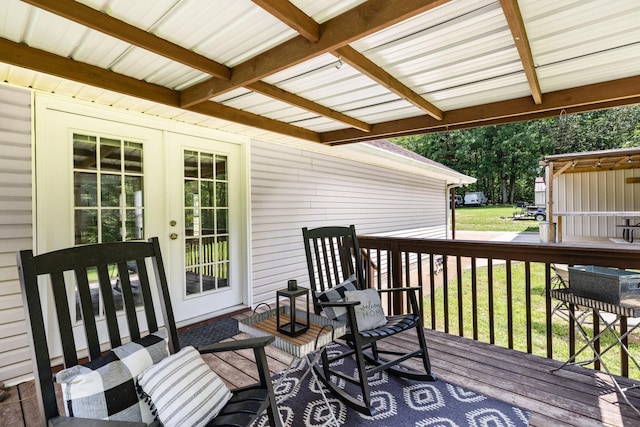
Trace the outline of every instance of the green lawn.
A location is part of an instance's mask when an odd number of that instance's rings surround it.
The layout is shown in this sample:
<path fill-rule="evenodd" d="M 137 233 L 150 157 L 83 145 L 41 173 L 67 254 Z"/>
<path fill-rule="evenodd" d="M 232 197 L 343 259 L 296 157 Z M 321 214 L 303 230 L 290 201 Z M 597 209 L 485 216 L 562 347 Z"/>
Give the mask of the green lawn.
<path fill-rule="evenodd" d="M 456 230 L 483 231 L 502 231 L 525 232 L 538 232 L 538 222 L 532 219 L 518 220 L 513 220 L 513 213 L 520 210 L 513 205 L 498 205 L 494 206 L 470 207 L 459 207 L 455 209 Z"/>

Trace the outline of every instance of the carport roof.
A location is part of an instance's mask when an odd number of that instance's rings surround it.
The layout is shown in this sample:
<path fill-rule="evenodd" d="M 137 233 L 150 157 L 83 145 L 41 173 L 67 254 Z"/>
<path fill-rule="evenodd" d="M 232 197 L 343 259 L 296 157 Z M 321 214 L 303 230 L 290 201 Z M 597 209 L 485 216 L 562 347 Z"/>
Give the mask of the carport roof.
<path fill-rule="evenodd" d="M 0 4 L 0 80 L 21 86 L 282 143 L 335 145 L 395 136 L 486 125 L 640 103 L 640 3 L 636 0 L 226 0 L 161 0 L 132 2 L 127 0 L 3 0 Z"/>
<path fill-rule="evenodd" d="M 563 173 L 571 173 L 601 171 L 612 170 L 633 169 L 640 168 L 640 148 L 625 148 L 621 149 L 613 149 L 587 152 L 562 154 L 545 156 L 544 160 L 539 163 L 543 166 L 548 166 L 552 165 L 554 177 Z"/>

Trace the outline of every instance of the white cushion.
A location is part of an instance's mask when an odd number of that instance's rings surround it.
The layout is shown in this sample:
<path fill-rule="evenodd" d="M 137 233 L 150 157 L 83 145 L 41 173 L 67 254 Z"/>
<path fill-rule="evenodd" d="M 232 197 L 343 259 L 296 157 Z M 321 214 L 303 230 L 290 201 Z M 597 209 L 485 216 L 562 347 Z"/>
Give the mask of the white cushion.
<path fill-rule="evenodd" d="M 381 300 L 377 290 L 373 289 L 364 289 L 366 290 L 348 291 L 345 292 L 345 297 L 346 301 L 358 301 L 361 303 L 355 306 L 356 321 L 359 331 L 364 331 L 383 326 L 388 322 L 382 308 Z"/>
<path fill-rule="evenodd" d="M 199 352 L 192 347 L 188 346 L 147 369 L 139 377 L 139 383 L 144 393 L 149 396 L 160 420 L 165 427 L 180 426 L 204 426 L 219 413 L 232 396 L 231 392 L 223 381 L 209 367 L 203 360 Z"/>
<path fill-rule="evenodd" d="M 104 355 L 84 365 L 77 365 L 63 370 L 56 374 L 56 381 L 61 384 L 66 416 L 86 418 L 150 423 L 155 420 L 148 405 L 139 399 L 136 389 L 137 376 L 147 368 L 168 356 L 166 331 L 162 330 L 144 337 L 137 341 L 115 348 Z"/>

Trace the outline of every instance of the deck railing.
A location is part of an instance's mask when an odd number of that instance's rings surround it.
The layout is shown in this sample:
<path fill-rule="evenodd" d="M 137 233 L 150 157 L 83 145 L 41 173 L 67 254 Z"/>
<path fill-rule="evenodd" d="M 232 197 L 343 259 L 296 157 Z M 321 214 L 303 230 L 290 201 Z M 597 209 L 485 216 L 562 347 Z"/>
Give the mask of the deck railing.
<path fill-rule="evenodd" d="M 539 353 L 541 345 L 546 357 L 554 359 L 554 335 L 568 344 L 568 355 L 572 355 L 583 345 L 576 333 L 576 326 L 570 316 L 560 320 L 554 311 L 557 301 L 551 299 L 549 291 L 554 285 L 554 265 L 591 265 L 640 270 L 640 251 L 631 249 L 601 248 L 560 244 L 519 244 L 470 241 L 358 236 L 359 244 L 367 264 L 365 276 L 370 286 L 382 289 L 392 287 L 419 286 L 425 327 L 495 344 L 499 341 L 509 348 L 532 353 L 535 347 Z M 629 362 L 626 352 L 620 351 L 620 371 L 614 373 L 629 377 Z M 534 310 L 544 310 L 544 326 L 533 320 Z M 599 318 L 593 313 L 590 323 L 592 330 L 600 330 Z M 407 302 L 400 301 L 386 301 L 391 312 Z M 514 341 L 514 331 L 525 329 L 526 339 Z M 565 322 L 566 336 L 558 337 L 558 329 L 553 326 Z M 618 326 L 621 334 L 627 330 L 627 319 L 623 317 Z M 497 310 L 505 312 L 501 323 L 496 322 Z M 489 336 L 480 336 L 480 324 Z M 479 309 L 479 300 L 485 301 L 484 311 Z M 600 369 L 599 363 L 594 361 L 593 368 Z M 436 264 L 439 257 L 442 261 L 440 267 Z M 516 310 L 524 315 L 513 316 Z M 601 342 L 596 341 L 597 349 Z"/>

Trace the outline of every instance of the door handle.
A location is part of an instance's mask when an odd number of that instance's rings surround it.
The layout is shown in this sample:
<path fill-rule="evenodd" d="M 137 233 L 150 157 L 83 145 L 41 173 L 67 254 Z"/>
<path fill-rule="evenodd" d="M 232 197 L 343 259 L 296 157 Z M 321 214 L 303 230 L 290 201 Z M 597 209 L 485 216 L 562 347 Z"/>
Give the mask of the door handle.
<path fill-rule="evenodd" d="M 169 236 L 171 240 L 176 240 L 178 238 L 178 234 L 176 233 L 171 233 Z"/>

